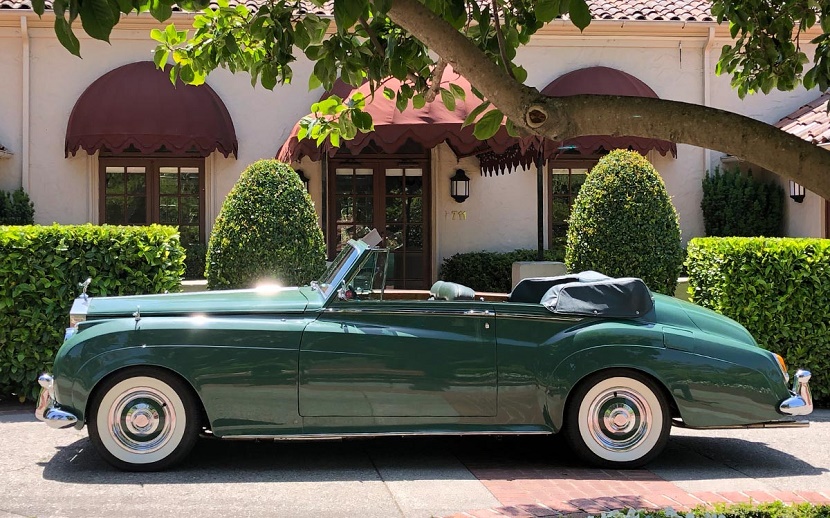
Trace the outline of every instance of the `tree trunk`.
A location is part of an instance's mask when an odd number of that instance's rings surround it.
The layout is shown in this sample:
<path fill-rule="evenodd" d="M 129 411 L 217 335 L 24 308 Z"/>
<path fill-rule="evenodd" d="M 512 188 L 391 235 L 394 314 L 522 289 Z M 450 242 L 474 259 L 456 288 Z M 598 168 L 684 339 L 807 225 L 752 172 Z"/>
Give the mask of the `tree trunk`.
<path fill-rule="evenodd" d="M 531 134 L 541 135 L 555 141 L 585 135 L 637 136 L 667 140 L 725 152 L 773 172 L 792 179 L 826 199 L 830 199 L 830 152 L 763 122 L 731 112 L 694 104 L 651 98 L 587 95 L 553 98 L 541 95 L 539 91 L 516 81 L 489 59 L 467 38 L 416 0 L 394 0 L 388 14 L 393 21 L 411 33 L 444 59 L 519 127 Z"/>

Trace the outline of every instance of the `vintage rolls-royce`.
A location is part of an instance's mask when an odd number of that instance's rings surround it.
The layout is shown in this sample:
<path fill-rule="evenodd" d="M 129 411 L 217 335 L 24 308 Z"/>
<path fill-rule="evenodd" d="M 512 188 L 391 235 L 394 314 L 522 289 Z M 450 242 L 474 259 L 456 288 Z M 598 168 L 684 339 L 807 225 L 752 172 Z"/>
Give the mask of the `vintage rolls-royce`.
<path fill-rule="evenodd" d="M 716 313 L 676 299 L 651 293 L 640 279 L 611 279 L 595 272 L 522 280 L 508 296 L 484 296 L 454 282 L 437 282 L 429 293 L 385 291 L 388 251 L 351 240 L 320 279 L 309 286 L 124 297 L 79 297 L 72 308 L 67 336 L 54 361 L 53 373 L 40 376 L 42 391 L 36 414 L 54 428 L 87 426 L 94 447 L 109 463 L 126 470 L 162 470 L 184 459 L 201 434 L 221 438 L 302 438 L 424 434 L 562 434 L 580 457 L 591 464 L 620 468 L 640 466 L 658 455 L 667 442 L 671 425 L 695 428 L 806 426 L 792 417 L 811 413 L 810 372 L 797 370 L 791 385 L 784 359 L 759 347 L 743 326 Z"/>

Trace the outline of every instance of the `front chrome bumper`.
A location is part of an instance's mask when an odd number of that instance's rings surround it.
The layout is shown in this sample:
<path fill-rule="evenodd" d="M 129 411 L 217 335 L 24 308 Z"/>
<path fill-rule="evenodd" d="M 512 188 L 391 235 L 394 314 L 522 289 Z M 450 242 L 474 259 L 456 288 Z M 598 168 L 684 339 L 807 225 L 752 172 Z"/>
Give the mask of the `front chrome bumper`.
<path fill-rule="evenodd" d="M 57 407 L 54 396 L 54 379 L 48 374 L 42 374 L 38 379 L 38 383 L 42 386 L 35 414 L 36 418 L 47 423 L 51 428 L 59 429 L 71 427 L 78 421 L 76 416 Z"/>
<path fill-rule="evenodd" d="M 793 387 L 790 392 L 791 396 L 780 403 L 779 408 L 780 412 L 790 415 L 809 415 L 813 410 L 813 402 L 811 392 L 808 384 L 811 377 L 810 371 L 804 370 L 798 370 L 794 376 Z"/>

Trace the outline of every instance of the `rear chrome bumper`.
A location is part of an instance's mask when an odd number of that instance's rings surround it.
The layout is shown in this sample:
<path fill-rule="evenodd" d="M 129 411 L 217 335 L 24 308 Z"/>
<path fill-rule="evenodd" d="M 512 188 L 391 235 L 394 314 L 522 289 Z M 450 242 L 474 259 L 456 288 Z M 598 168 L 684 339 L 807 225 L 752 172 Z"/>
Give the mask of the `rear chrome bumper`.
<path fill-rule="evenodd" d="M 813 410 L 813 402 L 811 392 L 808 384 L 811 377 L 810 371 L 804 370 L 798 370 L 794 376 L 793 387 L 790 392 L 791 396 L 780 403 L 779 408 L 780 412 L 789 415 L 809 415 Z"/>
<path fill-rule="evenodd" d="M 59 429 L 71 427 L 77 422 L 77 417 L 70 413 L 60 409 L 55 402 L 53 390 L 54 382 L 52 377 L 48 374 L 42 374 L 38 379 L 38 383 L 42 386 L 35 414 L 36 418 L 47 423 L 51 428 Z"/>

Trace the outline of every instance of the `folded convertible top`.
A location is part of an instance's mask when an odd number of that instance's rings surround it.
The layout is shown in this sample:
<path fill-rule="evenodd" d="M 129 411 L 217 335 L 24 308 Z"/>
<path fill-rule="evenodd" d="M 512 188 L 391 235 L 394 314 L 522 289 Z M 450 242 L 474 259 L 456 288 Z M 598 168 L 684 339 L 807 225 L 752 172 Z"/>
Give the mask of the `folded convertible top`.
<path fill-rule="evenodd" d="M 653 301 L 651 293 L 643 281 L 637 278 L 606 278 L 606 279 L 570 282 L 554 285 L 544 294 L 540 302 L 549 310 L 558 314 L 620 318 L 637 318 L 646 314 L 653 308 Z"/>

